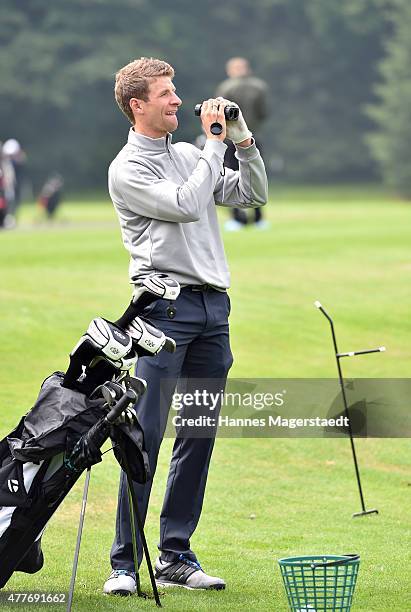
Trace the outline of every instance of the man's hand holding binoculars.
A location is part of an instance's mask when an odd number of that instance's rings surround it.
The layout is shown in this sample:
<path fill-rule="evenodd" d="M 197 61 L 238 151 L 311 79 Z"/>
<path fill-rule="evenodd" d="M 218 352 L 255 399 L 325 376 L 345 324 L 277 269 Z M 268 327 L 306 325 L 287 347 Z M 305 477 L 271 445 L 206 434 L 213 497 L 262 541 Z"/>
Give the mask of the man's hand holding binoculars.
<path fill-rule="evenodd" d="M 226 137 L 226 120 L 224 112 L 225 105 L 225 101 L 214 99 L 210 99 L 203 102 L 201 106 L 201 119 L 204 131 L 208 139 L 223 141 Z"/>
<path fill-rule="evenodd" d="M 224 104 L 227 107 L 233 107 L 238 109 L 238 115 L 236 119 L 227 121 L 226 132 L 226 137 L 239 146 L 247 147 L 252 144 L 251 138 L 253 133 L 248 128 L 240 109 L 237 104 L 221 97 L 216 99 L 220 104 Z"/>
<path fill-rule="evenodd" d="M 219 96 L 218 98 L 204 101 L 202 105 L 197 105 L 195 111 L 196 115 L 201 113 L 201 119 L 207 138 L 222 141 L 226 138 L 230 139 L 233 143 L 246 148 L 252 144 L 251 138 L 252 134 L 248 128 L 240 109 L 236 104 Z"/>

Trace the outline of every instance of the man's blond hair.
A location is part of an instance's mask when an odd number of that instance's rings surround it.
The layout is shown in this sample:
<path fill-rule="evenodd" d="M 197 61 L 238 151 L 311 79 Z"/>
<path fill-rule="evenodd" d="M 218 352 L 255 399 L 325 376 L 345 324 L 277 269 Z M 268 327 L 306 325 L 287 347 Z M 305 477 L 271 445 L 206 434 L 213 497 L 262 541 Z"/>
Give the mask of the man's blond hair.
<path fill-rule="evenodd" d="M 120 109 L 125 114 L 132 124 L 134 124 L 134 117 L 130 105 L 130 99 L 135 98 L 148 101 L 149 91 L 149 86 L 152 79 L 162 76 L 174 78 L 174 70 L 171 65 L 164 61 L 158 59 L 142 57 L 126 65 L 117 72 L 115 82 L 115 98 Z"/>

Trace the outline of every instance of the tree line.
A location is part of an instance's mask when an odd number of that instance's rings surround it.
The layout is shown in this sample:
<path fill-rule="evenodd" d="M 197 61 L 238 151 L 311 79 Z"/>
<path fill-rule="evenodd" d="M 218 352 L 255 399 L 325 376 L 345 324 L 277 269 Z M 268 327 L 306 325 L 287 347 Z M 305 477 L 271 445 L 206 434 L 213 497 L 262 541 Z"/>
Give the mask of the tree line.
<path fill-rule="evenodd" d="M 164 58 L 176 68 L 175 84 L 183 101 L 176 139 L 193 141 L 201 129 L 193 110 L 195 103 L 212 96 L 218 83 L 225 77 L 224 65 L 227 58 L 238 55 L 249 58 L 255 74 L 267 81 L 270 91 L 270 113 L 261 135 L 268 168 L 283 180 L 306 182 L 372 180 L 380 176 L 401 193 L 411 192 L 410 137 L 408 139 L 411 89 L 409 69 L 411 50 L 411 4 L 403 0 L 254 0 L 191 2 L 187 0 L 73 0 L 69 2 L 42 0 L 3 0 L 0 7 L 0 140 L 15 136 L 26 150 L 33 181 L 40 183 L 49 171 L 60 171 L 71 188 L 105 188 L 108 164 L 126 139 L 128 124 L 116 106 L 113 95 L 114 74 L 120 66 L 141 55 Z"/>

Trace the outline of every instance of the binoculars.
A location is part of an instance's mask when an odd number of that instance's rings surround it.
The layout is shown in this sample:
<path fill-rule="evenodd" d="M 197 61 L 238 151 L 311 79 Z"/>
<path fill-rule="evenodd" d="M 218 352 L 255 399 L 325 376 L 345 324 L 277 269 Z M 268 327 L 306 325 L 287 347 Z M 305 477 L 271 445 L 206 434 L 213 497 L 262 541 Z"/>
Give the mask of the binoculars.
<path fill-rule="evenodd" d="M 238 120 L 239 114 L 239 108 L 236 106 L 226 106 L 224 109 L 225 119 L 228 121 L 234 121 Z M 202 104 L 197 104 L 194 109 L 194 112 L 196 116 L 200 116 L 201 114 Z"/>

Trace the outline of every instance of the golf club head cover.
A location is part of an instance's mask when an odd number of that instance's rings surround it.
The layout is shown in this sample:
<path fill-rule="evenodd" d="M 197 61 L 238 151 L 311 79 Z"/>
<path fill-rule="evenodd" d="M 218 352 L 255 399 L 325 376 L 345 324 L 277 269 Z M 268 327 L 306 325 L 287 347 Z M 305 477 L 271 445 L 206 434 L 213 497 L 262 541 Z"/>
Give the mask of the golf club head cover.
<path fill-rule="evenodd" d="M 128 370 L 137 362 L 137 355 L 133 347 L 133 343 L 130 335 L 113 323 L 99 317 L 92 320 L 86 332 L 70 353 L 70 363 L 63 382 L 63 387 L 75 388 L 88 394 L 92 392 L 97 385 L 111 379 L 114 373 L 119 370 L 124 371 Z M 86 379 L 94 369 L 93 376 L 89 376 L 88 385 Z"/>
<path fill-rule="evenodd" d="M 175 350 L 175 341 L 167 337 L 161 330 L 155 327 L 142 318 L 136 316 L 126 329 L 126 330 L 133 340 L 133 346 L 138 356 L 147 356 L 156 355 L 164 348 L 170 352 L 174 352 L 175 351 L 170 349 L 170 344 L 174 343 L 174 348 Z"/>
<path fill-rule="evenodd" d="M 173 301 L 176 300 L 180 292 L 180 286 L 178 282 L 166 274 L 160 273 L 154 273 L 139 281 L 134 282 L 135 288 L 133 294 L 133 302 L 139 307 L 150 294 L 156 299 L 160 298 Z M 152 299 L 147 303 L 151 303 Z"/>
<path fill-rule="evenodd" d="M 115 324 L 124 329 L 137 317 L 143 313 L 144 308 L 157 299 L 163 299 L 171 301 L 175 301 L 180 293 L 180 287 L 179 283 L 167 275 L 154 273 L 141 280 L 133 280 L 135 287 L 132 300 L 130 304 L 124 313 L 115 323 Z"/>

